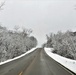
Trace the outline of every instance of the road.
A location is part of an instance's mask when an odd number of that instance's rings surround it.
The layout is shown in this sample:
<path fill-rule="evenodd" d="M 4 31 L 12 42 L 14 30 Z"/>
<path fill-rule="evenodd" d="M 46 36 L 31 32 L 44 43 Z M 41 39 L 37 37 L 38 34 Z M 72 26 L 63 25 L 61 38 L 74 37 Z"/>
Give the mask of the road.
<path fill-rule="evenodd" d="M 73 74 L 65 68 L 59 64 L 47 55 L 43 49 L 41 48 L 36 49 L 34 52 L 33 52 L 21 58 L 14 61 L 8 63 L 0 66 L 0 75 L 75 75 Z"/>

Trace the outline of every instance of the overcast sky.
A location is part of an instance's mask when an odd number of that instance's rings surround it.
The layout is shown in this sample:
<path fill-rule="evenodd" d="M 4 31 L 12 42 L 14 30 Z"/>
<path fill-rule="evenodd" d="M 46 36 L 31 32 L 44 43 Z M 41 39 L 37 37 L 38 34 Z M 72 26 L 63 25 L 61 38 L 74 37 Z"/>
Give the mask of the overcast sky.
<path fill-rule="evenodd" d="M 10 29 L 14 28 L 15 25 L 19 25 L 21 27 L 25 26 L 23 27 L 30 29 L 30 27 L 33 31 L 32 35 L 33 35 L 38 39 L 39 45 L 40 45 L 46 41 L 46 34 L 49 34 L 51 32 L 57 33 L 55 32 L 62 30 L 60 31 L 72 30 L 74 29 L 75 31 L 76 27 L 76 9 L 75 11 L 76 4 L 76 0 L 6 0 L 5 4 L 3 8 L 5 10 L 0 11 L 0 24 L 1 22 L 2 26 L 5 26 Z M 0 0 L 0 1 L 4 1 L 2 0 Z"/>

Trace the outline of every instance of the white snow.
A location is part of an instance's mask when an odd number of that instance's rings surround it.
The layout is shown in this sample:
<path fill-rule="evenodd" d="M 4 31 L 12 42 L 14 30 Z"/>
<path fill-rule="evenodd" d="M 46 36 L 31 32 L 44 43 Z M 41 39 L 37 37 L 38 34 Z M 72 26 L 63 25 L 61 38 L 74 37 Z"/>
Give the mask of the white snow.
<path fill-rule="evenodd" d="M 19 56 L 12 59 L 10 59 L 0 63 L 0 65 L 6 64 L 7 63 L 18 59 L 34 51 L 34 49 L 35 51 L 37 47 L 35 48 L 33 48 L 25 53 Z"/>
<path fill-rule="evenodd" d="M 64 66 L 67 67 L 67 68 L 75 73 L 76 73 L 76 60 L 72 60 L 61 56 L 57 54 L 52 53 L 53 48 L 44 48 L 45 52 L 52 58 Z"/>

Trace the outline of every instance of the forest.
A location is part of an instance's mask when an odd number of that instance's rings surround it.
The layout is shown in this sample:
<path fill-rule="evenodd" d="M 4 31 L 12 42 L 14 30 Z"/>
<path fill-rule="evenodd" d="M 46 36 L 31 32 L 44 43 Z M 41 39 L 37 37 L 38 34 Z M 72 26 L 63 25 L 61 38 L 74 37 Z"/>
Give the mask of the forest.
<path fill-rule="evenodd" d="M 46 35 L 47 39 L 47 42 L 43 44 L 43 47 L 50 47 L 54 48 L 53 53 L 56 53 L 64 57 L 65 57 L 76 60 L 76 32 L 74 32 L 67 30 L 69 31 L 64 32 L 58 31 L 56 34 L 52 33 L 48 34 L 50 35 Z"/>
<path fill-rule="evenodd" d="M 17 26 L 15 26 L 13 30 L 8 30 L 6 27 L 0 26 L 0 62 L 10 59 L 11 59 L 20 55 L 33 48 L 34 46 L 35 48 L 37 44 L 37 40 L 34 36 L 30 36 L 30 35 L 32 32 L 32 30 L 30 29 L 22 28 L 21 32 Z"/>

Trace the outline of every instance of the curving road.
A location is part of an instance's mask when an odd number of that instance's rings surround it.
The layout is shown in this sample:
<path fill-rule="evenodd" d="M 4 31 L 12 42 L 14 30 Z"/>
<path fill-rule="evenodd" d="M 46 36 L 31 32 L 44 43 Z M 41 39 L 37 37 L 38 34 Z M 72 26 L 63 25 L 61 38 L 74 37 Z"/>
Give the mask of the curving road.
<path fill-rule="evenodd" d="M 36 49 L 34 52 L 33 52 L 21 58 L 14 61 L 8 63 L 0 66 L 0 75 L 75 75 L 68 70 L 59 64 L 47 55 L 43 49 L 41 48 Z"/>

